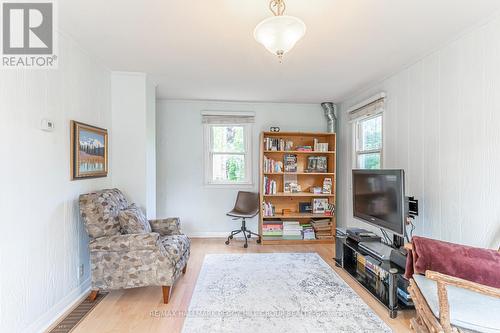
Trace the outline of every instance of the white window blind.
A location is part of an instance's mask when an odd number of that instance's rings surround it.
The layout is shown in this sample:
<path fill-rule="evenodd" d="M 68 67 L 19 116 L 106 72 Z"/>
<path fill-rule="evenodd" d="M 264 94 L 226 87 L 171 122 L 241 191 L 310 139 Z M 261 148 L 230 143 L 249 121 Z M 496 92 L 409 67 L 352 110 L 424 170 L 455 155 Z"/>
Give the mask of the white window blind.
<path fill-rule="evenodd" d="M 353 121 L 377 115 L 377 114 L 382 113 L 385 107 L 385 93 L 380 94 L 375 96 L 351 108 L 348 113 L 349 121 Z"/>
<path fill-rule="evenodd" d="M 255 123 L 255 117 L 254 112 L 237 112 L 215 111 L 202 111 L 202 123 L 207 124 L 236 124 Z"/>

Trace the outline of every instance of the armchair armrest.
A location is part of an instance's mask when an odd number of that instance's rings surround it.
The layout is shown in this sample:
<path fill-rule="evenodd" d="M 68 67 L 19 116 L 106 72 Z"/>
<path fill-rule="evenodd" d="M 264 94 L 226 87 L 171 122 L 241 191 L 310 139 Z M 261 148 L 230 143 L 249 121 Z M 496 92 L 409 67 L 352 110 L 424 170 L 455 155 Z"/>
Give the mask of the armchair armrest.
<path fill-rule="evenodd" d="M 437 284 L 438 299 L 439 305 L 439 319 L 441 324 L 446 332 L 452 332 L 452 329 L 450 321 L 450 310 L 448 298 L 447 287 L 449 285 L 470 290 L 475 292 L 494 297 L 500 298 L 500 289 L 469 281 L 437 272 L 428 270 L 424 273 L 427 278 L 436 282 Z"/>
<path fill-rule="evenodd" d="M 107 251 L 111 252 L 145 250 L 155 250 L 159 248 L 159 234 L 154 232 L 153 233 L 139 234 L 125 234 L 121 235 L 100 237 L 93 240 L 88 244 L 91 252 Z"/>
<path fill-rule="evenodd" d="M 157 219 L 149 220 L 149 222 L 153 231 L 158 233 L 163 236 L 168 235 L 177 235 L 181 234 L 180 225 L 180 219 L 177 217 L 173 217 L 175 218 Z"/>

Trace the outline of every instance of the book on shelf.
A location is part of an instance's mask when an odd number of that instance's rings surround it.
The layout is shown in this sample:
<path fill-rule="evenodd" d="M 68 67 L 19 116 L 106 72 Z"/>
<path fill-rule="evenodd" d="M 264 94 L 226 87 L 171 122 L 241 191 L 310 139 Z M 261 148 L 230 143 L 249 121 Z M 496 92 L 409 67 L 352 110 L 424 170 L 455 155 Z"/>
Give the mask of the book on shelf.
<path fill-rule="evenodd" d="M 323 182 L 322 193 L 325 194 L 331 194 L 332 192 L 332 178 L 324 178 Z"/>
<path fill-rule="evenodd" d="M 276 161 L 265 156 L 264 157 L 264 172 L 267 173 L 279 173 L 283 172 L 283 162 L 280 161 Z"/>
<path fill-rule="evenodd" d="M 264 139 L 265 150 L 270 151 L 284 151 L 285 149 L 285 140 L 281 138 L 272 138 L 268 137 Z"/>
<path fill-rule="evenodd" d="M 263 202 L 263 208 L 262 206 L 263 212 L 263 216 L 267 216 L 265 217 L 271 216 L 271 217 L 275 215 L 275 207 L 272 203 L 268 202 Z"/>
<path fill-rule="evenodd" d="M 283 239 L 294 240 L 301 240 L 303 236 L 302 235 L 302 228 L 299 222 L 297 221 L 283 221 Z"/>
<path fill-rule="evenodd" d="M 284 171 L 287 172 L 297 172 L 297 155 L 295 154 L 285 154 L 284 157 Z"/>
<path fill-rule="evenodd" d="M 312 240 L 316 239 L 316 237 L 314 229 L 313 229 L 311 224 L 302 224 L 303 239 L 306 240 Z"/>
<path fill-rule="evenodd" d="M 309 156 L 307 160 L 307 165 L 306 172 L 313 173 L 326 173 L 328 169 L 328 157 L 326 156 Z"/>
<path fill-rule="evenodd" d="M 318 139 L 314 138 L 314 144 L 313 142 L 314 151 L 319 152 L 328 152 L 328 143 L 320 143 Z"/>
<path fill-rule="evenodd" d="M 282 237 L 283 235 L 283 225 L 281 221 L 266 221 L 262 226 L 262 235 L 268 237 L 266 236 L 275 237 Z"/>
<path fill-rule="evenodd" d="M 264 177 L 263 184 L 263 191 L 265 195 L 269 195 L 276 194 L 277 192 L 277 184 L 275 180 L 272 180 L 267 177 Z"/>

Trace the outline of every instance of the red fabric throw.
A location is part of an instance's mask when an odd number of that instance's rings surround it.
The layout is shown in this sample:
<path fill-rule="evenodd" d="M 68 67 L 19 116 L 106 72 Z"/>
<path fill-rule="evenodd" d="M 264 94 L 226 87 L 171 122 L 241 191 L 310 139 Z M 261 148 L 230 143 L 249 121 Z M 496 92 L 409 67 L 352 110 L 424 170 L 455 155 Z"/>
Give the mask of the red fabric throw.
<path fill-rule="evenodd" d="M 409 278 L 414 274 L 425 274 L 426 269 L 485 285 L 500 288 L 500 253 L 494 250 L 477 248 L 430 239 L 422 237 L 414 236 L 412 239 L 412 245 L 413 249 L 408 253 L 405 273 L 405 277 Z"/>

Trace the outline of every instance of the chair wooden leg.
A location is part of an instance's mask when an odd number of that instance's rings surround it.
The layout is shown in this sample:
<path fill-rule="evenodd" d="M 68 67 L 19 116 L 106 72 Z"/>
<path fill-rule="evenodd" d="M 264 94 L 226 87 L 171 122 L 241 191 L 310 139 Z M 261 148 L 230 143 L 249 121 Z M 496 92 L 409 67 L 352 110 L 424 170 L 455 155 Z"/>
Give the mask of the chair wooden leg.
<path fill-rule="evenodd" d="M 88 297 L 88 299 L 90 302 L 94 302 L 96 299 L 98 295 L 99 291 L 100 290 L 92 290 Z"/>
<path fill-rule="evenodd" d="M 187 270 L 187 262 L 186 264 L 182 270 L 182 273 L 185 274 Z"/>
<path fill-rule="evenodd" d="M 168 304 L 171 292 L 171 286 L 162 286 L 163 298 L 164 304 Z"/>

